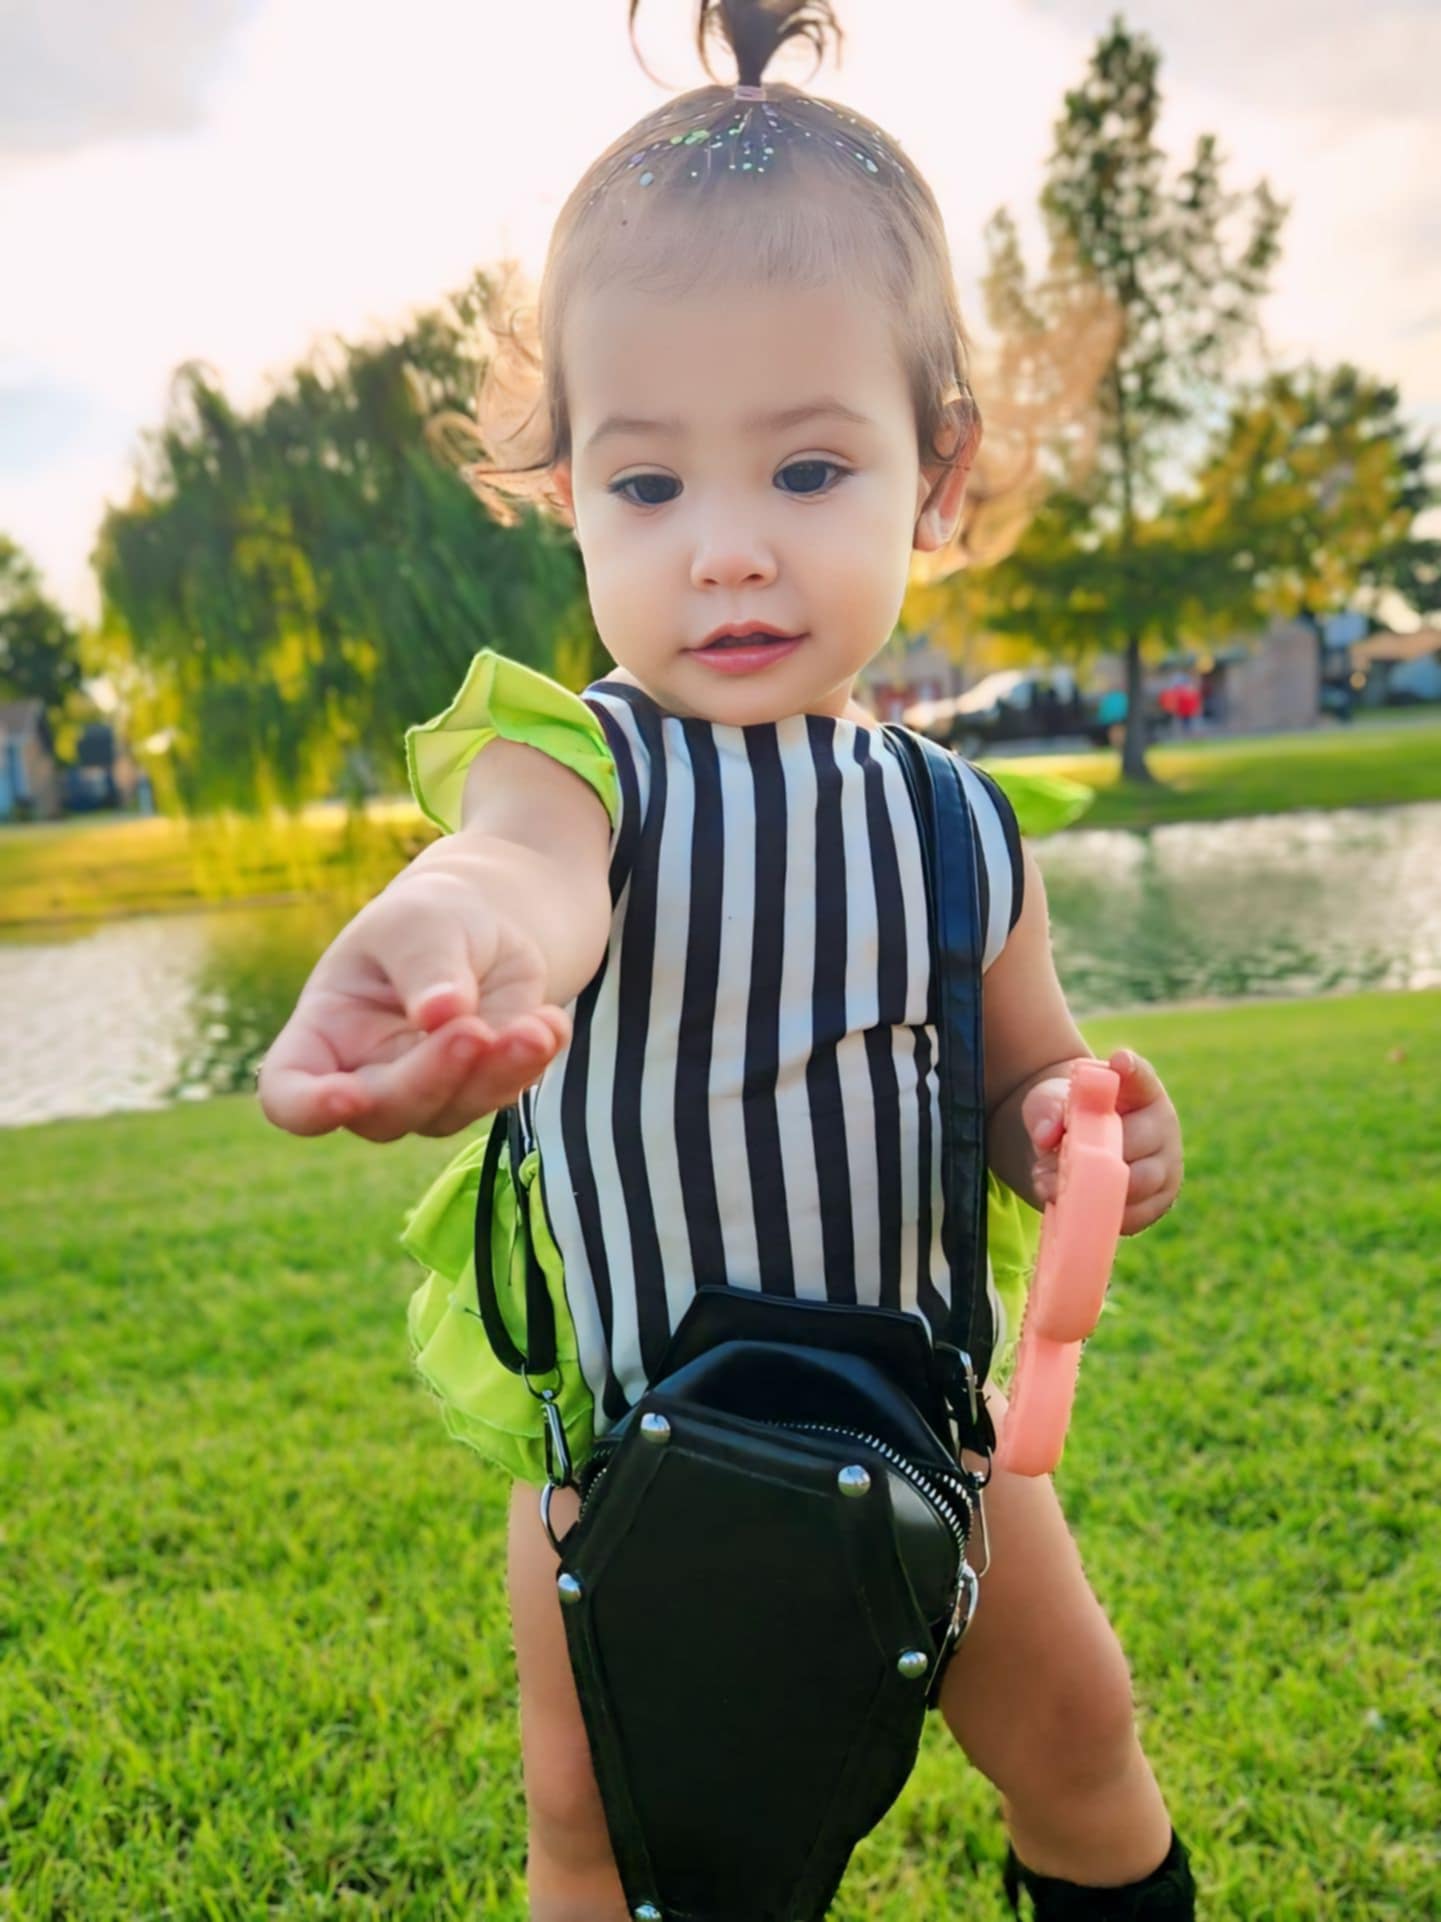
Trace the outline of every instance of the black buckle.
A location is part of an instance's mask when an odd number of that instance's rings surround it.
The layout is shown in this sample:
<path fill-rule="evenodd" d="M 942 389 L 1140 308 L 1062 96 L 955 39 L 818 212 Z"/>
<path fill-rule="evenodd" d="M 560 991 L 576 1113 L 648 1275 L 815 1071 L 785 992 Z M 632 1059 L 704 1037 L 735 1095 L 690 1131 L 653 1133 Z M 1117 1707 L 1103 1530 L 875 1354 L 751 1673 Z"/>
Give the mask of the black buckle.
<path fill-rule="evenodd" d="M 947 1343 L 937 1342 L 934 1347 L 942 1363 L 942 1377 L 945 1394 L 957 1424 L 960 1449 L 986 1456 L 988 1482 L 990 1458 L 995 1448 L 997 1439 L 990 1412 L 977 1381 L 970 1354 Z"/>

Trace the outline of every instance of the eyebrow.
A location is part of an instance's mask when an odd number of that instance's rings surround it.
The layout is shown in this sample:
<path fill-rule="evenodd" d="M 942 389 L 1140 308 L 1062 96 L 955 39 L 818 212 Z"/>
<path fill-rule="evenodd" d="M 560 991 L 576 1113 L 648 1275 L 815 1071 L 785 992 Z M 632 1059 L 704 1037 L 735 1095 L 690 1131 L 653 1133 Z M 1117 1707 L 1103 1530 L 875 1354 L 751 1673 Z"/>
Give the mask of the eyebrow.
<path fill-rule="evenodd" d="M 859 426 L 870 426 L 874 424 L 869 417 L 857 412 L 838 400 L 828 396 L 774 413 L 750 416 L 742 424 L 748 432 L 779 431 L 818 417 L 838 418 Z M 672 419 L 656 419 L 636 416 L 612 415 L 602 422 L 587 442 L 587 450 L 595 448 L 603 439 L 633 433 L 684 434 L 686 430 L 682 422 Z"/>

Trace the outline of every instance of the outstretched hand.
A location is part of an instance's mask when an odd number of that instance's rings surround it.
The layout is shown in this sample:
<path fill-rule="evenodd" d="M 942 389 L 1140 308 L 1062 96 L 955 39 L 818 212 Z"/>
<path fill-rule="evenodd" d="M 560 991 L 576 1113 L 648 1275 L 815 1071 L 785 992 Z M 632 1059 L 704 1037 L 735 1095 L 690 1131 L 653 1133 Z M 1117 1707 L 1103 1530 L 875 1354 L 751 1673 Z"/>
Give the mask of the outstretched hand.
<path fill-rule="evenodd" d="M 1182 1141 L 1176 1110 L 1152 1065 L 1130 1049 L 1117 1049 L 1106 1063 L 1120 1078 L 1116 1109 L 1122 1120 L 1123 1152 L 1130 1174 L 1121 1233 L 1132 1236 L 1155 1222 L 1170 1208 L 1180 1188 L 1183 1174 Z M 1021 1117 L 1036 1156 L 1033 1172 L 1037 1201 L 1043 1207 L 1056 1198 L 1060 1147 L 1063 1139 L 1068 1078 L 1053 1076 L 1031 1087 L 1022 1104 Z"/>
<path fill-rule="evenodd" d="M 256 1083 L 262 1110 L 273 1124 L 299 1135 L 318 1135 L 342 1128 L 379 1143 L 408 1134 L 446 1136 L 513 1102 L 569 1040 L 572 1023 L 563 1009 L 545 1001 L 541 952 L 492 915 L 454 915 L 442 881 L 431 875 L 429 892 L 393 886 L 360 912 L 319 960 L 292 1014 L 263 1061 Z"/>

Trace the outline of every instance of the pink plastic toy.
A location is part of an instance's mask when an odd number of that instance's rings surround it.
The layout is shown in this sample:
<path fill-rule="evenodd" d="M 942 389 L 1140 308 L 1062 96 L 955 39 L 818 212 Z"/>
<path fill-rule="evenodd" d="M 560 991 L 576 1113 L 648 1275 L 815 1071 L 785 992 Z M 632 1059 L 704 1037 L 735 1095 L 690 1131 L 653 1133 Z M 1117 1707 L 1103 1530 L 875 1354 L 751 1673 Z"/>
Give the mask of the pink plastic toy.
<path fill-rule="evenodd" d="M 1079 1061 L 1073 1069 L 1068 1093 L 1065 1132 L 1060 1146 L 1057 1198 L 1045 1208 L 1035 1271 L 1023 1318 L 1016 1369 L 994 1459 L 997 1466 L 1029 1477 L 1050 1473 L 1059 1463 L 1070 1418 L 1083 1343 L 1099 1319 L 1120 1233 L 1130 1173 L 1122 1152 L 1122 1122 L 1115 1109 L 1120 1076 L 1098 1061 Z"/>

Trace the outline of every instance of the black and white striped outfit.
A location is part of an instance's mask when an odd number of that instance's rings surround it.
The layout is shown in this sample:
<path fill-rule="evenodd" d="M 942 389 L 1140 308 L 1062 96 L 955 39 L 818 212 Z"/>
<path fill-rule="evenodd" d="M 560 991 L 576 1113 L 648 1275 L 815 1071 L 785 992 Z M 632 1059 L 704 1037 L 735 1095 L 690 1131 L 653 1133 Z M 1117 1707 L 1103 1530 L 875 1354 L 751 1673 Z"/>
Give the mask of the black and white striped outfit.
<path fill-rule="evenodd" d="M 781 1294 L 902 1307 L 942 1327 L 950 1280 L 942 1252 L 935 1029 L 927 1023 L 930 966 L 921 843 L 901 764 L 883 734 L 853 721 L 805 715 L 740 727 L 669 715 L 632 685 L 602 679 L 582 696 L 602 725 L 616 763 L 621 799 L 611 855 L 612 932 L 606 959 L 573 1007 L 574 1035 L 522 1104 L 526 1128 L 539 1152 L 543 1191 L 600 1435 L 640 1397 L 697 1285 L 720 1281 Z M 1020 911 L 1023 869 L 1012 807 L 990 777 L 963 763 L 964 784 L 978 829 L 985 966 L 997 957 Z M 988 1277 L 1000 1347 L 1005 1313 Z"/>

